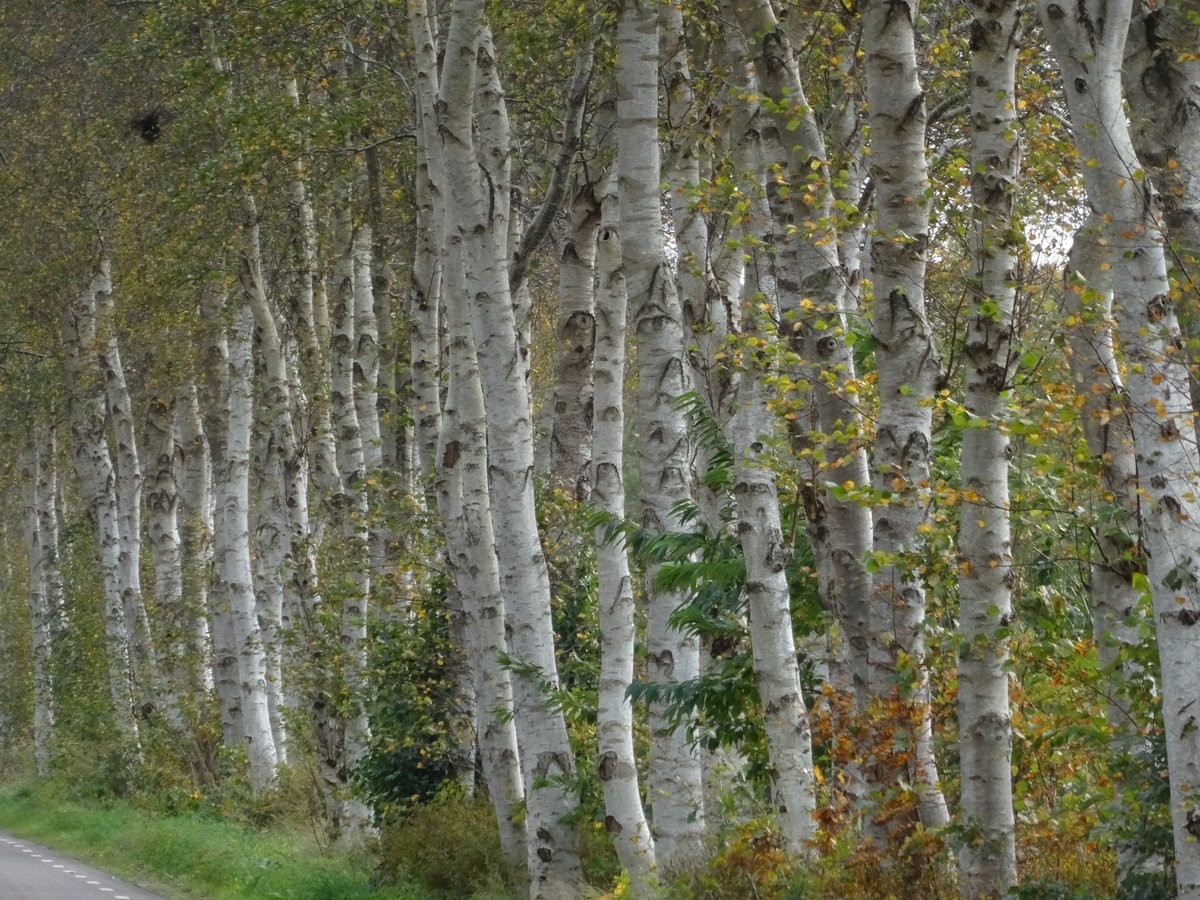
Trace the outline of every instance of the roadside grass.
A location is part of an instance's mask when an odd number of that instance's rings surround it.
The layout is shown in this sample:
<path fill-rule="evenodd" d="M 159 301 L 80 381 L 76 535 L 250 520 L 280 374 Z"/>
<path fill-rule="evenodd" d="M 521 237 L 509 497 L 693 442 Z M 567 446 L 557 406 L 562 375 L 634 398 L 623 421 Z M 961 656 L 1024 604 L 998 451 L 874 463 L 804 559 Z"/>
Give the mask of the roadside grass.
<path fill-rule="evenodd" d="M 152 812 L 119 800 L 81 802 L 71 797 L 70 787 L 59 782 L 29 780 L 0 786 L 0 829 L 81 859 L 170 898 L 203 898 L 207 900 L 338 900 L 430 900 L 448 896 L 444 889 L 416 882 L 394 867 L 386 884 L 378 874 L 378 861 L 372 853 L 348 853 L 320 847 L 313 835 L 298 825 L 279 824 L 261 829 L 194 810 L 170 814 Z M 510 897 L 500 884 L 478 886 L 471 892 L 479 900 Z"/>

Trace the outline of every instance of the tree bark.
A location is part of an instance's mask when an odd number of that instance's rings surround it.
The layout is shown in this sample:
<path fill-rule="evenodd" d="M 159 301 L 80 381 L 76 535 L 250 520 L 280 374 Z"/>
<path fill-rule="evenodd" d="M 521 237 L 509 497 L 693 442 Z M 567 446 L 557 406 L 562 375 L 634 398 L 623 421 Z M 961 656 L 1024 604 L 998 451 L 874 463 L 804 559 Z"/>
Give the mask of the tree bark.
<path fill-rule="evenodd" d="M 1142 531 L 1148 558 L 1148 578 L 1155 616 L 1162 683 L 1162 710 L 1168 761 L 1178 897 L 1200 897 L 1200 804 L 1200 734 L 1193 711 L 1200 700 L 1200 674 L 1195 665 L 1194 643 L 1200 597 L 1200 543 L 1192 523 L 1200 519 L 1200 503 L 1191 489 L 1196 435 L 1186 367 L 1177 349 L 1182 341 L 1170 302 L 1158 196 L 1135 151 L 1124 109 L 1121 74 L 1130 16 L 1129 5 L 1086 1 L 1067 9 L 1052 0 L 1039 0 L 1038 9 L 1061 70 L 1077 150 L 1084 161 L 1083 175 L 1089 201 L 1102 223 L 1106 264 L 1114 296 L 1116 329 L 1127 373 L 1125 384 L 1136 456 Z"/>
<path fill-rule="evenodd" d="M 649 890 L 649 876 L 655 865 L 655 847 L 642 804 L 633 738 L 633 708 L 626 694 L 634 676 L 635 604 L 627 549 L 621 541 L 606 539 L 606 528 L 598 527 L 595 534 L 601 661 L 597 721 L 600 778 L 605 802 L 605 824 L 623 867 L 630 873 L 631 889 L 640 894 Z M 611 179 L 605 193 L 596 260 L 594 391 L 595 416 L 591 457 L 592 502 L 616 521 L 625 519 L 624 458 L 624 393 L 626 325 L 628 301 L 621 263 L 622 255 L 615 185 Z"/>
<path fill-rule="evenodd" d="M 1015 70 L 1020 32 L 1019 2 L 972 2 L 971 63 L 972 262 L 974 269 L 963 352 L 966 365 L 964 406 L 972 421 L 962 434 L 960 477 L 964 493 L 958 535 L 961 650 L 958 663 L 958 711 L 960 738 L 962 823 L 977 838 L 965 842 L 958 856 L 963 898 L 994 898 L 1004 895 L 1017 879 L 1011 764 L 1012 730 L 1008 691 L 1008 631 L 1016 573 L 1013 567 L 1008 479 L 1010 450 L 1005 421 L 1009 414 L 1008 394 L 1014 361 L 1015 244 L 1013 204 L 1021 157 L 1016 124 Z"/>
<path fill-rule="evenodd" d="M 685 422 L 674 401 L 688 389 L 680 303 L 674 279 L 664 253 L 659 187 L 661 172 L 658 138 L 658 4 L 647 0 L 624 0 L 620 7 L 617 30 L 618 174 L 623 260 L 637 351 L 638 371 L 637 406 L 641 436 L 638 444 L 643 528 L 658 535 L 683 528 L 674 510 L 676 503 L 690 496 L 689 445 Z M 701 768 L 698 753 L 688 740 L 686 723 L 674 728 L 668 721 L 665 703 L 650 704 L 650 766 L 647 789 L 659 866 L 678 866 L 697 853 L 704 827 Z M 699 675 L 698 638 L 670 627 L 668 620 L 685 599 L 681 593 L 661 590 L 655 583 L 660 564 L 648 563 L 646 574 L 647 616 L 647 676 L 652 683 L 685 682 Z"/>
<path fill-rule="evenodd" d="M 925 256 L 929 238 L 928 209 L 921 199 L 928 188 L 925 142 L 925 101 L 918 77 L 915 50 L 916 2 L 873 0 L 863 9 L 867 106 L 871 129 L 870 169 L 876 188 L 876 232 L 871 244 L 870 274 L 874 292 L 872 327 L 875 339 L 880 405 L 874 444 L 872 486 L 885 500 L 874 509 L 874 553 L 881 563 L 874 579 L 871 600 L 869 657 L 871 697 L 882 702 L 885 713 L 875 751 L 880 756 L 868 777 L 873 789 L 889 795 L 907 781 L 916 795 L 877 813 L 876 822 L 892 840 L 903 839 L 913 807 L 927 829 L 947 824 L 948 814 L 933 753 L 929 688 L 924 643 L 925 590 L 912 557 L 920 548 L 920 533 L 927 519 L 933 397 L 940 371 L 925 305 Z M 899 731 L 904 749 L 892 759 L 897 736 L 890 731 Z"/>

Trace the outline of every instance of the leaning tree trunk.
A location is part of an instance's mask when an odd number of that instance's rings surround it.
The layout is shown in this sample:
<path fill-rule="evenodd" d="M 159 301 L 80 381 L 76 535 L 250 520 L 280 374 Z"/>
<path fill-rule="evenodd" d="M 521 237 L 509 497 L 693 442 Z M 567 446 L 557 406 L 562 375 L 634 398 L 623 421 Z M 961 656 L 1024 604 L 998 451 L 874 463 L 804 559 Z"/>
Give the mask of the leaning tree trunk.
<path fill-rule="evenodd" d="M 141 585 L 142 507 L 142 474 L 130 395 L 121 358 L 110 292 L 97 296 L 97 328 L 102 344 L 98 349 L 105 384 L 108 418 L 112 425 L 115 439 L 115 461 L 121 590 L 129 634 L 135 690 L 144 711 L 162 707 L 171 726 L 182 726 L 178 697 L 166 692 L 160 678 L 159 663 L 156 658 Z"/>
<path fill-rule="evenodd" d="M 483 401 L 466 287 L 461 244 L 447 240 L 445 198 L 447 170 L 435 111 L 439 93 L 438 54 L 432 32 L 430 14 L 423 0 L 415 0 L 410 17 L 410 33 L 417 61 L 417 89 L 421 128 L 417 143 L 428 178 L 428 206 L 422 222 L 436 230 L 421 240 L 424 247 L 440 249 L 440 259 L 428 261 L 429 281 L 416 283 L 416 289 L 430 288 L 419 297 L 436 306 L 421 320 L 430 325 L 427 379 L 414 369 L 414 381 L 429 381 L 421 396 L 435 406 L 417 423 L 421 429 L 437 426 L 437 444 L 429 462 L 434 466 L 436 499 L 450 567 L 460 599 L 477 704 L 477 740 L 482 773 L 499 828 L 502 849 L 507 860 L 520 867 L 527 864 L 526 837 L 519 815 L 524 793 L 515 725 L 510 674 L 501 662 L 507 651 L 504 601 L 488 494 L 488 463 Z M 449 381 L 444 414 L 434 415 L 440 404 L 436 365 L 438 336 L 435 286 L 444 297 Z M 419 357 L 414 348 L 414 367 Z"/>
<path fill-rule="evenodd" d="M 802 691 L 791 618 L 791 596 L 786 569 L 789 553 L 784 536 L 775 477 L 770 462 L 774 417 L 769 411 L 761 379 L 768 373 L 767 354 L 755 348 L 765 342 L 761 304 L 776 312 L 777 287 L 768 260 L 755 260 L 752 252 L 743 293 L 744 327 L 748 342 L 744 349 L 731 434 L 734 458 L 733 489 L 737 513 L 737 532 L 745 563 L 745 583 L 755 678 L 763 711 L 772 786 L 771 803 L 789 852 L 801 858 L 808 854 L 816 831 L 816 791 L 810 725 Z M 772 228 L 768 217 L 755 227 L 753 236 L 759 252 L 768 252 L 763 238 Z"/>
<path fill-rule="evenodd" d="M 1013 202 L 1021 162 L 1016 120 L 1015 71 L 1020 33 L 1018 1 L 972 2 L 971 51 L 973 278 L 963 351 L 966 367 L 964 405 L 973 422 L 962 434 L 960 478 L 964 493 L 958 534 L 961 647 L 958 662 L 958 713 L 960 737 L 962 822 L 978 838 L 964 843 L 959 855 L 961 891 L 966 900 L 1000 897 L 1017 882 L 1011 765 L 1012 729 L 1008 691 L 1008 638 L 1015 573 L 1012 556 L 1008 475 L 1010 450 L 1006 426 L 1010 381 L 1014 368 L 1015 240 Z"/>
<path fill-rule="evenodd" d="M 486 413 L 487 450 L 493 529 L 504 538 L 497 546 L 514 667 L 512 685 L 527 809 L 526 834 L 532 896 L 538 897 L 575 896 L 581 881 L 577 826 L 570 819 L 578 799 L 565 783 L 574 777 L 575 763 L 561 710 L 553 708 L 545 687 L 557 688 L 549 578 L 535 514 L 532 407 L 508 276 L 509 135 L 507 115 L 481 0 L 456 4 L 447 40 L 439 101 L 441 150 L 448 177 L 447 244 L 462 255 Z M 473 119 L 478 121 L 478 140 L 473 131 Z"/>
<path fill-rule="evenodd" d="M 642 804 L 633 738 L 633 708 L 626 694 L 634 676 L 635 606 L 627 549 L 622 541 L 607 539 L 607 528 L 598 527 L 595 534 L 601 662 L 597 719 L 600 779 L 605 801 L 606 825 L 623 867 L 630 873 L 632 891 L 639 894 L 649 891 L 649 876 L 655 865 L 655 848 Z M 615 195 L 604 196 L 598 248 L 595 252 L 597 279 L 594 310 L 595 340 L 593 395 L 595 413 L 592 449 L 592 503 L 616 521 L 625 519 L 624 458 L 624 406 L 625 342 L 628 301 L 621 264 L 622 253 Z"/>
<path fill-rule="evenodd" d="M 139 739 L 135 717 L 129 634 L 122 590 L 119 529 L 115 474 L 105 434 L 106 417 L 104 387 L 96 349 L 98 296 L 112 291 L 110 263 L 104 259 L 87 289 L 79 294 L 64 312 L 62 324 L 66 359 L 67 385 L 70 398 L 71 441 L 76 473 L 94 530 L 104 585 L 106 648 L 109 691 L 116 723 L 123 738 L 135 745 Z"/>
<path fill-rule="evenodd" d="M 867 106 L 871 129 L 870 167 L 877 194 L 875 236 L 871 245 L 870 270 L 874 293 L 872 315 L 880 408 L 875 431 L 872 486 L 885 499 L 874 512 L 874 552 L 886 561 L 875 575 L 870 607 L 869 675 L 872 698 L 881 701 L 886 712 L 877 727 L 871 787 L 885 796 L 901 792 L 876 812 L 876 823 L 890 840 L 903 839 L 915 811 L 927 829 L 947 824 L 948 814 L 933 753 L 929 687 L 924 642 L 925 589 L 915 564 L 928 507 L 933 397 L 940 367 L 925 306 L 925 254 L 929 239 L 928 211 L 923 199 L 928 188 L 925 143 L 925 103 L 918 77 L 915 43 L 916 0 L 871 0 L 863 10 Z M 909 784 L 916 797 L 908 797 L 903 783 Z"/>
<path fill-rule="evenodd" d="M 643 527 L 657 535 L 683 529 L 674 507 L 690 493 L 688 437 L 683 415 L 674 403 L 688 388 L 679 297 L 664 251 L 659 187 L 661 178 L 658 132 L 657 36 L 658 4 L 648 0 L 623 0 L 617 28 L 618 171 L 622 248 L 638 362 L 637 408 L 641 439 L 638 446 Z M 687 723 L 671 724 L 665 702 L 654 702 L 650 709 L 650 768 L 647 787 L 659 865 L 670 868 L 698 852 L 704 828 L 701 767 L 698 754 L 687 738 Z M 686 601 L 681 592 L 663 590 L 655 583 L 660 564 L 646 565 L 648 679 L 659 685 L 687 681 L 699 676 L 699 657 L 697 637 L 670 627 L 669 618 Z"/>
<path fill-rule="evenodd" d="M 1065 8 L 1052 0 L 1040 0 L 1038 10 L 1062 72 L 1073 129 L 1089 200 L 1102 225 L 1100 231 L 1107 251 L 1104 260 L 1114 297 L 1117 338 L 1127 373 L 1125 384 L 1136 456 L 1142 532 L 1148 557 L 1148 577 L 1156 627 L 1162 684 L 1162 711 L 1168 761 L 1178 897 L 1200 898 L 1200 735 L 1194 711 L 1200 699 L 1200 673 L 1195 664 L 1196 627 L 1200 620 L 1200 539 L 1193 524 L 1200 519 L 1200 499 L 1188 488 L 1194 475 L 1195 430 L 1185 360 L 1180 358 L 1178 324 L 1170 302 L 1158 197 L 1135 152 L 1124 107 L 1121 73 L 1130 15 L 1130 6 L 1091 0 Z"/>

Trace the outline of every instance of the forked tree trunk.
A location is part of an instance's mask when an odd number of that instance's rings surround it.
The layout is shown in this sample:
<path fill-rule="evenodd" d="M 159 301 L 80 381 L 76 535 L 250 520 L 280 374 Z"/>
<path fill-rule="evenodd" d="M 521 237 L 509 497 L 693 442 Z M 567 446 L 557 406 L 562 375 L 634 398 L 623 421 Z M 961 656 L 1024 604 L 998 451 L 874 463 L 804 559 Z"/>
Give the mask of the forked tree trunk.
<path fill-rule="evenodd" d="M 105 603 L 104 619 L 109 693 L 118 730 L 128 742 L 137 745 L 138 731 L 135 717 L 129 634 L 122 591 L 119 529 L 115 474 L 105 434 L 105 405 L 104 386 L 96 349 L 98 296 L 112 291 L 111 270 L 108 260 L 103 260 L 88 287 L 76 297 L 64 312 L 62 321 L 71 421 L 71 449 L 83 499 L 93 526 L 104 585 Z"/>
<path fill-rule="evenodd" d="M 487 456 L 494 532 L 503 536 L 497 547 L 514 668 L 512 683 L 527 809 L 526 838 L 532 896 L 550 898 L 575 896 L 581 885 L 577 825 L 570 820 L 578 798 L 564 783 L 574 777 L 575 765 L 562 712 L 554 707 L 546 690 L 558 688 L 548 573 L 535 515 L 532 405 L 508 277 L 509 147 L 508 121 L 482 1 L 455 4 L 448 36 L 439 99 L 439 127 L 450 202 L 446 210 L 446 240 L 452 252 L 461 252 L 486 412 Z"/>
<path fill-rule="evenodd" d="M 1200 541 L 1194 523 L 1200 520 L 1200 501 L 1189 487 L 1195 471 L 1195 427 L 1186 366 L 1176 350 L 1181 335 L 1170 302 L 1158 197 L 1135 152 L 1124 108 L 1121 73 L 1131 10 L 1128 5 L 1089 0 L 1065 7 L 1052 0 L 1039 0 L 1038 8 L 1063 76 L 1066 97 L 1089 202 L 1099 217 L 1114 298 L 1116 332 L 1127 374 L 1125 386 L 1137 463 L 1142 532 L 1149 561 L 1147 573 L 1153 604 L 1162 682 L 1162 709 L 1170 783 L 1177 891 L 1180 898 L 1200 897 L 1200 737 L 1194 711 L 1200 699 L 1200 672 L 1195 663 L 1196 629 L 1200 619 Z"/>
<path fill-rule="evenodd" d="M 429 205 L 423 221 L 437 230 L 422 240 L 423 246 L 440 249 L 440 258 L 430 268 L 430 285 L 440 284 L 444 298 L 449 382 L 444 415 L 425 417 L 427 428 L 438 423 L 438 441 L 432 462 L 436 470 L 436 496 L 449 564 L 459 594 L 477 705 L 476 728 L 482 773 L 499 828 L 502 851 L 511 865 L 527 866 L 526 833 L 518 818 L 524 793 L 513 710 L 511 678 L 501 661 L 507 650 L 504 607 L 487 484 L 487 454 L 482 395 L 470 317 L 461 244 L 447 240 L 444 187 L 447 175 L 436 113 L 439 91 L 438 52 L 433 36 L 431 17 L 424 0 L 416 0 L 408 22 L 417 62 L 417 90 L 421 127 L 417 144 L 428 175 Z M 429 337 L 436 347 L 438 317 L 431 313 L 425 320 L 435 327 Z M 431 377 L 428 400 L 439 404 L 437 382 Z M 424 294 L 425 301 L 436 303 L 436 294 Z"/>

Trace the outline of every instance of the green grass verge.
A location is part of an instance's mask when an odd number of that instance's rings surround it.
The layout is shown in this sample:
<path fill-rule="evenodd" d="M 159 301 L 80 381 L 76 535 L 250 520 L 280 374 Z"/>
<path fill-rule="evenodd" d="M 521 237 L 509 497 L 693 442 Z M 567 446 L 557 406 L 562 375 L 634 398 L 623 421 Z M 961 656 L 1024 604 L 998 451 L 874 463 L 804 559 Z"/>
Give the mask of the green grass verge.
<path fill-rule="evenodd" d="M 262 830 L 200 814 L 159 815 L 124 803 L 84 804 L 62 797 L 52 784 L 31 782 L 0 787 L 0 829 L 81 859 L 170 898 L 203 898 L 207 900 L 358 900 L 427 900 L 431 894 L 418 887 L 379 886 L 372 881 L 374 862 L 368 855 L 352 855 L 319 849 L 311 835 L 285 830 Z"/>

